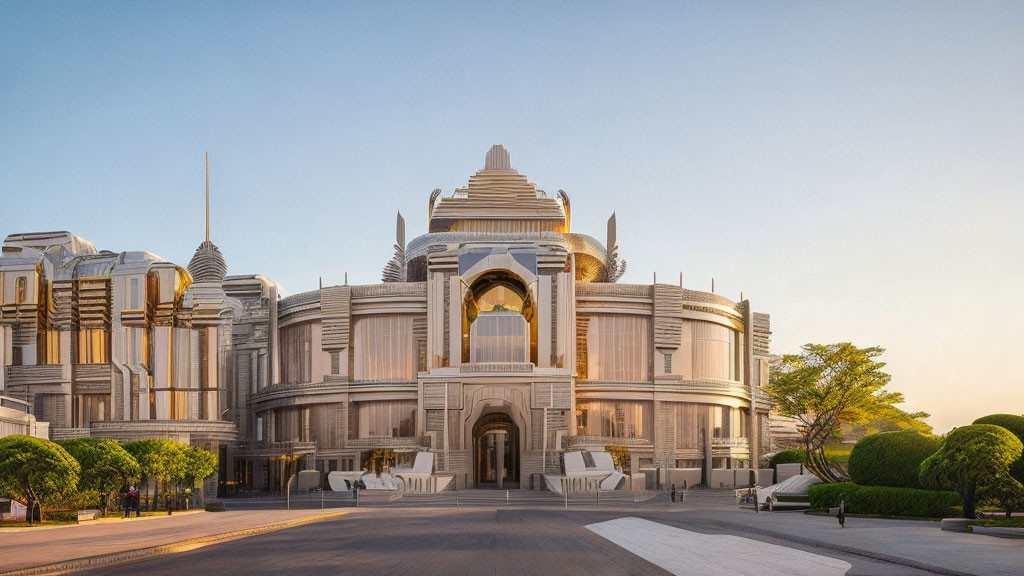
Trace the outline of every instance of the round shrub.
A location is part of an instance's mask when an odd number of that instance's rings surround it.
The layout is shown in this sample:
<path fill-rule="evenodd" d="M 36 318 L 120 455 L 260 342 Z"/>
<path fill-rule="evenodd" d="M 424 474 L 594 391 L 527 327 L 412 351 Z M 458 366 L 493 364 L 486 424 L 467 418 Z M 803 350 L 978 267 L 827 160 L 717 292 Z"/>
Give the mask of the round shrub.
<path fill-rule="evenodd" d="M 805 451 L 802 449 L 790 449 L 777 452 L 770 460 L 769 464 L 771 468 L 775 468 L 777 464 L 804 463 L 805 459 Z"/>
<path fill-rule="evenodd" d="M 972 424 L 990 424 L 1000 426 L 1008 430 L 1019 437 L 1024 436 L 1024 416 L 1005 414 L 992 414 L 975 420 Z"/>
<path fill-rule="evenodd" d="M 849 457 L 848 472 L 852 481 L 860 486 L 879 486 L 920 488 L 919 469 L 921 462 L 936 452 L 941 444 L 941 438 L 922 434 L 913 430 L 887 432 L 866 436 L 856 443 Z"/>
<path fill-rule="evenodd" d="M 1015 435 L 1024 443 L 1024 416 L 1013 415 L 1009 414 L 993 414 L 975 420 L 973 424 L 987 424 L 999 426 L 1006 429 Z M 1010 470 L 1011 475 L 1020 482 L 1024 484 L 1024 455 L 1011 465 Z"/>

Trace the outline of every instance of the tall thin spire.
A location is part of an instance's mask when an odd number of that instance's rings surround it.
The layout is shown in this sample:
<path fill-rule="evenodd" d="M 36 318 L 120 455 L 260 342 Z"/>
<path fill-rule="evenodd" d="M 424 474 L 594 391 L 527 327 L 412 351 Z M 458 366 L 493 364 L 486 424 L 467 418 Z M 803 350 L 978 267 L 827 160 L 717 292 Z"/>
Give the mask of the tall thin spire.
<path fill-rule="evenodd" d="M 209 207 L 210 196 L 209 175 L 209 152 L 206 150 L 206 191 L 205 212 L 206 216 L 205 220 L 206 224 L 205 238 L 206 242 L 210 241 Z"/>

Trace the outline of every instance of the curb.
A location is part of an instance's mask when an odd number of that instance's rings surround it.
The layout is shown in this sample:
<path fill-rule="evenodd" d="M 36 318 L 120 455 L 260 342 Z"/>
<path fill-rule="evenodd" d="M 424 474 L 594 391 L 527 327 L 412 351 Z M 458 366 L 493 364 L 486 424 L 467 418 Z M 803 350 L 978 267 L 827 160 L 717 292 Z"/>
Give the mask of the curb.
<path fill-rule="evenodd" d="M 728 522 L 712 521 L 714 525 L 738 531 L 756 534 L 818 548 L 832 550 L 903 566 L 932 572 L 948 576 L 977 576 L 974 574 L 968 573 L 931 565 L 904 558 L 821 541 L 812 539 L 750 526 Z"/>
<path fill-rule="evenodd" d="M 188 539 L 173 543 L 97 556 L 92 556 L 0 573 L 0 576 L 31 576 L 68 574 L 83 570 L 137 561 L 161 555 L 189 551 L 206 546 L 235 540 L 251 536 L 262 534 L 346 515 L 350 511 L 342 511 L 295 519 L 256 527 Z"/>
<path fill-rule="evenodd" d="M 971 526 L 970 531 L 975 534 L 995 537 L 1008 538 L 1024 539 L 1024 528 L 1010 527 L 986 526 Z"/>

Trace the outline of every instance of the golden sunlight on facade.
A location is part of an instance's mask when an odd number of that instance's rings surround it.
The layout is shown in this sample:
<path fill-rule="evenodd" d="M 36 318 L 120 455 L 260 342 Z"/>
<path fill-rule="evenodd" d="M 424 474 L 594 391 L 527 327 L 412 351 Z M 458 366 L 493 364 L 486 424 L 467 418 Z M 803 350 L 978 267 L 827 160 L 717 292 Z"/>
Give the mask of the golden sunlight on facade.
<path fill-rule="evenodd" d="M 758 467 L 769 448 L 768 401 L 760 389 L 767 380 L 770 329 L 768 316 L 754 312 L 749 301 L 734 302 L 715 294 L 668 284 L 618 284 L 626 265 L 618 256 L 614 216 L 609 220 L 606 243 L 570 229 L 571 204 L 567 193 L 546 194 L 512 168 L 507 150 L 495 145 L 467 186 L 445 197 L 438 189 L 429 197 L 428 233 L 405 243 L 404 220 L 399 215 L 396 253 L 379 284 L 330 286 L 280 299 L 274 282 L 258 275 L 227 275 L 226 260 L 207 235 L 186 269 L 146 252 L 107 252 L 68 232 L 8 235 L 0 262 L 0 393 L 27 403 L 38 420 L 49 422 L 52 439 L 94 436 L 126 440 L 154 436 L 169 437 L 216 451 L 221 459 L 219 484 L 210 483 L 206 490 L 278 490 L 297 467 L 340 473 L 360 471 L 375 452 L 388 451 L 396 468 L 413 466 L 434 479 L 417 488 L 497 486 L 531 488 L 598 466 L 587 456 L 610 445 L 629 448 L 626 473 L 655 468 L 698 471 L 697 475 Z"/>

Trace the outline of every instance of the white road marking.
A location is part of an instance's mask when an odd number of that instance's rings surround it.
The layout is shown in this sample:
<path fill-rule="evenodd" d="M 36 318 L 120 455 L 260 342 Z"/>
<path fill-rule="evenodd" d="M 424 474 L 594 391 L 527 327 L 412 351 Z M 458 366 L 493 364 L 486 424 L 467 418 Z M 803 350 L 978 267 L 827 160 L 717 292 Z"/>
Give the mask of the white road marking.
<path fill-rule="evenodd" d="M 852 567 L 850 563 L 829 557 L 737 536 L 721 534 L 702 534 L 638 518 L 625 517 L 586 526 L 591 531 L 636 555 L 678 576 L 758 576 L 780 574 L 796 576 L 844 576 Z"/>

